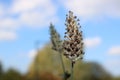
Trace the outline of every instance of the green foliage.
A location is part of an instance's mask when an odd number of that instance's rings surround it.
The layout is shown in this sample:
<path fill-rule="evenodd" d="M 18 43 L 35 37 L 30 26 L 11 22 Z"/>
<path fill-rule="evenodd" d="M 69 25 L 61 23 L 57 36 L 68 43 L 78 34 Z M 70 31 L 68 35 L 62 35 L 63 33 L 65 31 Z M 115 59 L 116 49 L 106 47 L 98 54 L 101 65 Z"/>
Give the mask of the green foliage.
<path fill-rule="evenodd" d="M 0 80 L 4 79 L 3 78 L 3 67 L 1 61 L 0 63 Z"/>
<path fill-rule="evenodd" d="M 1 61 L 0 64 L 0 77 L 3 73 L 3 69 Z"/>
<path fill-rule="evenodd" d="M 120 77 L 116 77 L 114 78 L 112 79 L 114 80 L 120 80 Z"/>
<path fill-rule="evenodd" d="M 22 76 L 21 75 L 17 70 L 13 69 L 9 69 L 5 74 L 4 73 L 3 80 L 22 80 Z"/>
<path fill-rule="evenodd" d="M 111 75 L 104 70 L 99 64 L 92 62 L 85 62 L 77 61 L 75 65 L 74 66 L 74 80 L 111 80 L 111 76 L 110 78 Z M 39 59 L 40 65 L 39 71 L 42 72 L 46 72 L 46 71 L 51 73 L 55 75 L 56 76 L 62 77 L 63 73 L 62 71 L 62 67 L 60 65 L 59 54 L 56 53 L 56 51 L 54 51 L 51 49 L 51 45 L 50 44 L 46 44 L 46 46 L 42 48 L 39 52 L 39 53 L 36 57 L 40 58 Z M 70 62 L 70 61 L 63 56 L 63 58 L 65 65 L 67 71 L 70 72 L 70 66 L 69 68 Z M 34 66 L 33 64 L 35 63 L 32 63 L 32 64 L 29 70 L 29 74 L 27 75 L 31 76 L 34 72 Z"/>
<path fill-rule="evenodd" d="M 74 70 L 77 71 L 78 69 L 76 68 L 79 67 L 79 72 L 78 70 L 77 74 L 75 73 L 74 75 L 75 77 L 75 80 L 80 80 L 78 79 L 82 80 L 111 80 L 111 76 L 110 78 L 111 75 L 104 70 L 98 63 L 92 62 L 80 62 L 82 63 L 77 63 L 75 66 Z M 79 77 L 77 78 L 75 75 L 79 74 Z"/>

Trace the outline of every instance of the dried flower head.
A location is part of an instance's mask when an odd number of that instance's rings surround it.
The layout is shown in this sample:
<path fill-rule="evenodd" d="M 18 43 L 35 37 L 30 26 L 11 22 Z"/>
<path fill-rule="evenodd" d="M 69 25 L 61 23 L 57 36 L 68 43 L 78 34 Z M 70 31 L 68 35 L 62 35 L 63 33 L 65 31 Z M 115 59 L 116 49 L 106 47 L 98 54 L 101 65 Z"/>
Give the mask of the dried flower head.
<path fill-rule="evenodd" d="M 66 19 L 65 26 L 66 24 L 66 30 L 64 38 L 65 38 L 64 42 L 63 43 L 64 55 L 68 58 L 74 62 L 79 59 L 82 59 L 83 57 L 84 52 L 83 51 L 83 44 L 82 31 L 79 30 L 80 26 L 81 27 L 79 23 L 78 24 L 79 19 L 77 19 L 77 16 L 74 16 L 72 11 L 69 11 L 69 14 L 67 14 Z"/>
<path fill-rule="evenodd" d="M 56 51 L 60 51 L 61 53 L 62 49 L 62 44 L 61 46 L 62 42 L 60 39 L 60 36 L 54 27 L 52 23 L 50 25 L 50 32 L 51 38 L 50 36 L 52 44 L 52 49 Z"/>

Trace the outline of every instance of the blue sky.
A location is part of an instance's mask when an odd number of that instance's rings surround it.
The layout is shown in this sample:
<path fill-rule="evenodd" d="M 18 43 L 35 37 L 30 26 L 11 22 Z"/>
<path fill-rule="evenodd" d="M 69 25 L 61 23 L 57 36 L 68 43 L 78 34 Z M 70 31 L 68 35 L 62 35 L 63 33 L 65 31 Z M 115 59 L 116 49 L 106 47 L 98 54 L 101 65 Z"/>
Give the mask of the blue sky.
<path fill-rule="evenodd" d="M 85 45 L 86 47 L 84 60 L 89 61 L 93 61 L 98 62 L 106 69 L 112 74 L 116 76 L 120 75 L 120 36 L 119 38 L 120 30 L 120 1 L 118 0 L 0 0 L 0 59 L 3 63 L 5 69 L 12 67 L 16 68 L 23 72 L 26 72 L 35 55 L 35 43 L 38 39 L 39 41 L 39 47 L 41 47 L 51 40 L 49 40 L 49 23 L 52 22 L 55 26 L 57 30 L 61 35 L 62 39 L 63 38 L 65 30 L 65 26 L 64 26 L 66 14 L 67 14 L 69 10 L 72 10 L 76 16 L 80 19 L 80 23 L 82 27 L 84 38 Z"/>

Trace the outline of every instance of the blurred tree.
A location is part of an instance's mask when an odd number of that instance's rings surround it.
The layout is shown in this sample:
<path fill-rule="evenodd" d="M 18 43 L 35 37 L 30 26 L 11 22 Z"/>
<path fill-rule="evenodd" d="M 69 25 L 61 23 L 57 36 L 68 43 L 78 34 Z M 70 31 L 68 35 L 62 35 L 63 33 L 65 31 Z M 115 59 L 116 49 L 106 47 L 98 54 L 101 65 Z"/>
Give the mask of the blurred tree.
<path fill-rule="evenodd" d="M 40 80 L 61 80 L 61 78 L 54 75 L 50 72 L 44 72 L 40 74 Z"/>
<path fill-rule="evenodd" d="M 110 78 L 111 75 L 102 68 L 98 63 L 90 62 L 85 62 L 77 61 L 74 67 L 74 72 L 75 70 L 74 77 L 75 79 L 73 80 L 111 80 L 111 76 Z M 49 73 L 56 75 L 54 76 L 63 77 L 60 75 L 64 72 L 62 72 L 62 68 L 59 63 L 60 63 L 60 60 L 57 58 L 59 58 L 59 54 L 56 53 L 56 51 L 52 51 L 51 46 L 50 44 L 46 44 L 46 46 L 44 46 L 40 51 L 39 49 L 39 54 L 35 57 L 38 57 L 40 64 L 39 62 L 40 66 L 40 71 L 43 72 L 51 72 Z M 69 69 L 70 71 L 70 67 L 69 66 L 71 62 L 66 58 L 63 55 L 63 59 L 65 64 L 66 70 L 68 70 L 70 73 Z M 34 60 L 33 63 L 31 65 L 29 69 L 29 74 L 28 72 L 29 77 L 32 76 L 33 76 L 34 70 L 33 71 L 34 67 Z"/>
<path fill-rule="evenodd" d="M 59 65 L 60 61 L 58 58 L 59 58 L 59 54 L 57 54 L 57 52 L 52 50 L 51 47 L 51 45 L 49 44 L 45 44 L 48 46 L 45 46 L 41 51 L 40 49 L 34 60 L 31 66 L 30 67 L 29 71 L 28 72 L 28 77 L 31 78 L 29 77 L 34 77 L 35 71 L 34 73 L 34 69 L 35 65 L 34 66 L 35 59 L 39 59 L 38 60 L 40 66 L 39 70 L 40 74 L 42 72 L 51 72 L 51 74 L 55 74 L 55 75 L 59 73 L 59 71 L 58 72 L 57 67 L 60 67 L 61 70 L 61 66 Z M 61 73 L 62 71 L 63 70 L 60 71 Z M 48 53 L 50 54 L 45 54 Z"/>
<path fill-rule="evenodd" d="M 2 80 L 3 76 L 3 67 L 1 61 L 0 63 L 0 80 Z"/>
<path fill-rule="evenodd" d="M 16 70 L 11 68 L 6 72 L 5 73 L 3 79 L 4 80 L 22 80 L 22 75 Z"/>
<path fill-rule="evenodd" d="M 112 79 L 110 74 L 107 72 L 105 72 L 107 71 L 103 69 L 102 66 L 101 67 L 98 63 L 92 62 L 84 62 L 78 65 L 81 67 L 80 72 L 82 73 L 79 73 L 83 76 L 79 76 L 79 79 L 84 80 L 111 80 Z M 76 80 L 78 80 L 77 78 Z M 81 66 L 81 64 L 82 64 L 82 65 Z M 82 69 L 83 69 L 83 70 L 82 71 Z"/>
<path fill-rule="evenodd" d="M 39 67 L 40 69 L 39 62 L 39 58 L 37 57 L 35 57 L 34 64 L 34 73 L 35 71 L 34 76 L 34 80 L 40 80 L 39 73 Z M 35 45 L 37 54 L 38 54 L 39 50 L 39 46 L 38 48 L 39 44 L 39 41 L 37 41 Z"/>
<path fill-rule="evenodd" d="M 0 75 L 4 74 L 3 73 L 2 63 L 0 61 Z"/>
<path fill-rule="evenodd" d="M 120 80 L 120 76 L 118 77 L 114 77 L 113 80 Z"/>

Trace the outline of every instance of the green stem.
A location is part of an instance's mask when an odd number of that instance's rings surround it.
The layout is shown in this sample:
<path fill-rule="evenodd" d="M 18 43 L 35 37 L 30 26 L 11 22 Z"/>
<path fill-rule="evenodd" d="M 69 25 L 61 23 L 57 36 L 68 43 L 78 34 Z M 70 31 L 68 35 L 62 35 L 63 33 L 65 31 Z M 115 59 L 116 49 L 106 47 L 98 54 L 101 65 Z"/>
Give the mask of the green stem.
<path fill-rule="evenodd" d="M 62 55 L 63 54 L 59 53 L 60 54 L 60 58 L 63 70 L 64 74 L 64 80 L 66 80 L 65 72 L 65 68 L 63 60 Z"/>
<path fill-rule="evenodd" d="M 71 61 L 71 80 L 74 80 L 73 73 L 74 63 L 75 62 Z"/>

